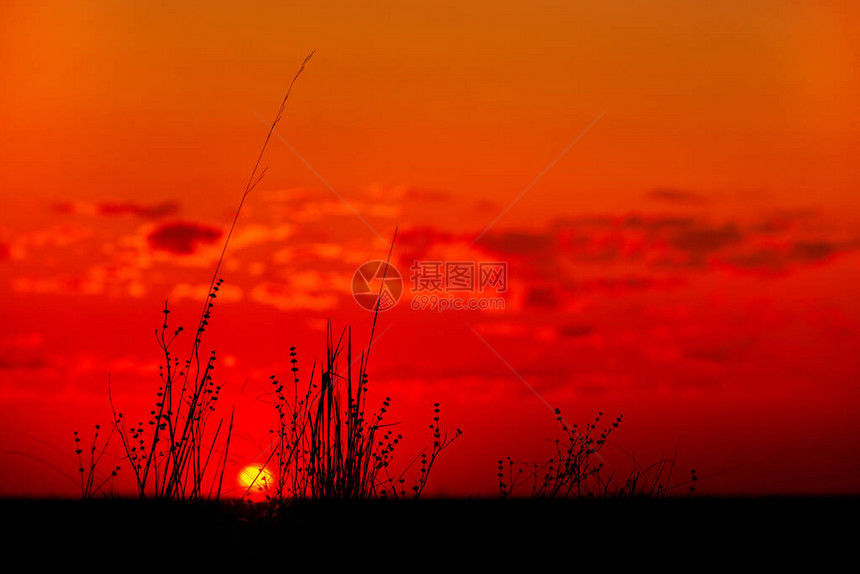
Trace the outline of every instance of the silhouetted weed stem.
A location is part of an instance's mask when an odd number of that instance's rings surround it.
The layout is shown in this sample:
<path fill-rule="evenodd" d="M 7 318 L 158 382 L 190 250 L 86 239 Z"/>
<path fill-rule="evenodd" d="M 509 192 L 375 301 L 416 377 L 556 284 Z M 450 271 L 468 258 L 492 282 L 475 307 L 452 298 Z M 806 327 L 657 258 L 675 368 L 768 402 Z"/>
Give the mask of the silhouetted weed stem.
<path fill-rule="evenodd" d="M 267 467 L 274 478 L 272 489 L 267 495 L 271 501 L 279 503 L 289 499 L 363 499 L 386 496 L 405 497 L 405 473 L 417 460 L 421 462 L 413 492 L 416 498 L 422 495 L 433 466 L 440 453 L 462 434 L 460 430 L 451 438 L 441 430 L 439 403 L 434 405 L 434 421 L 430 426 L 433 437 L 433 445 L 428 454 L 422 451 L 401 473 L 394 475 L 389 471 L 395 449 L 403 435 L 393 436 L 392 423 L 384 423 L 391 399 L 386 396 L 377 412 L 367 410 L 368 360 L 378 318 L 381 293 L 380 289 L 367 347 L 362 349 L 357 359 L 358 369 L 354 369 L 352 328 L 347 327 L 335 338 L 331 321 L 327 321 L 325 361 L 320 365 L 318 383 L 314 382 L 318 364 L 314 362 L 309 379 L 301 393 L 295 346 L 290 349 L 290 368 L 293 378 L 293 393 L 285 392 L 284 384 L 273 374 L 270 378 L 278 426 L 271 431 L 273 449 L 257 472 L 253 485 Z M 396 229 L 383 272 L 383 285 L 396 238 Z M 346 354 L 346 369 L 341 371 L 340 360 Z"/>
<path fill-rule="evenodd" d="M 203 336 L 210 321 L 214 303 L 223 281 L 218 275 L 247 197 L 265 175 L 266 169 L 261 167 L 262 159 L 276 126 L 282 118 L 292 89 L 313 54 L 311 51 L 294 76 L 271 124 L 241 197 L 216 264 L 188 357 L 182 366 L 170 347 L 182 331 L 182 326 L 170 333 L 168 317 L 170 312 L 166 301 L 161 329 L 156 331 L 156 339 L 163 356 L 164 363 L 160 370 L 161 384 L 158 390 L 156 404 L 146 424 L 127 425 L 122 413 L 115 410 L 109 381 L 109 397 L 114 416 L 113 426 L 120 434 L 125 457 L 134 473 L 139 497 L 202 499 L 211 495 L 214 479 L 210 483 L 208 494 L 204 495 L 204 484 L 223 425 L 223 418 L 211 434 L 207 424 L 218 400 L 221 387 L 214 383 L 213 375 L 217 358 L 214 350 L 204 362 L 200 352 Z M 224 454 L 217 478 L 217 498 L 220 494 L 233 425 L 233 417 L 227 431 Z"/>
<path fill-rule="evenodd" d="M 405 473 L 416 461 L 420 462 L 412 496 L 420 497 L 439 454 L 461 435 L 459 428 L 452 438 L 441 430 L 438 402 L 430 428 L 433 436 L 432 448 L 422 452 L 395 478 L 388 471 L 395 447 L 402 437 L 393 438 L 384 417 L 391 402 L 387 396 L 378 412 L 367 411 L 368 363 L 381 305 L 381 287 L 371 326 L 367 347 L 360 351 L 357 371 L 354 367 L 351 327 L 343 330 L 336 338 L 330 320 L 327 324 L 325 360 L 318 367 L 315 361 L 302 393 L 295 348 L 289 350 L 293 385 L 292 397 L 276 377 L 270 377 L 277 416 L 272 449 L 243 494 L 243 499 L 268 467 L 273 467 L 272 480 L 264 476 L 266 496 L 278 502 L 291 498 L 333 499 L 361 499 L 379 496 L 405 496 Z M 172 348 L 183 329 L 170 330 L 168 303 L 164 305 L 162 326 L 154 332 L 163 360 L 156 403 L 146 423 L 129 424 L 115 408 L 109 378 L 109 396 L 113 417 L 113 427 L 118 431 L 141 498 L 198 499 L 220 497 L 233 429 L 233 414 L 227 427 L 223 457 L 216 449 L 224 427 L 222 418 L 212 431 L 209 424 L 222 388 L 213 381 L 217 358 L 213 350 L 205 360 L 200 350 L 223 280 L 218 275 L 247 197 L 266 174 L 260 163 L 273 133 L 283 115 L 290 92 L 314 52 L 310 53 L 294 76 L 266 136 L 231 223 L 213 273 L 188 358 L 181 363 Z M 395 229 L 382 277 L 384 286 L 397 233 Z M 347 368 L 339 366 L 345 353 Z"/>
<path fill-rule="evenodd" d="M 103 443 L 99 446 L 100 425 L 96 424 L 91 446 L 88 450 L 89 460 L 84 452 L 78 430 L 74 432 L 75 453 L 78 461 L 81 497 L 84 500 L 91 499 L 103 489 L 118 473 L 121 467 L 115 466 L 107 477 L 99 479 L 97 475 L 98 467 L 107 450 L 114 432 L 113 427 L 107 438 L 103 439 Z"/>
<path fill-rule="evenodd" d="M 463 433 L 459 429 L 452 437 L 442 431 L 439 404 L 434 404 L 434 419 L 430 426 L 433 442 L 429 452 L 422 451 L 398 475 L 390 472 L 394 451 L 403 437 L 389 429 L 394 423 L 384 423 L 391 401 L 390 397 L 385 397 L 378 411 L 368 413 L 366 399 L 368 376 L 360 369 L 356 374 L 349 365 L 344 373 L 338 369 L 338 359 L 343 353 L 344 337 L 348 348 L 352 341 L 351 328 L 346 328 L 336 340 L 328 321 L 326 360 L 315 382 L 316 362 L 302 394 L 296 391 L 299 379 L 298 369 L 293 362 L 294 390 L 291 396 L 284 392 L 284 386 L 274 375 L 269 380 L 273 388 L 277 427 L 273 431 L 273 449 L 257 472 L 256 480 L 267 468 L 274 478 L 272 490 L 266 494 L 272 502 L 281 502 L 292 499 L 362 499 L 391 496 L 397 498 L 405 496 L 404 485 L 406 472 L 416 461 L 420 463 L 412 495 L 417 498 L 424 492 L 431 471 L 440 453 Z M 295 348 L 290 348 L 291 362 L 295 360 Z"/>
<path fill-rule="evenodd" d="M 663 457 L 646 467 L 641 466 L 634 456 L 617 446 L 613 445 L 631 458 L 633 466 L 622 483 L 617 484 L 614 471 L 607 476 L 604 463 L 598 457 L 599 452 L 609 441 L 609 436 L 620 426 L 624 415 L 619 415 L 612 423 L 598 430 L 603 413 L 581 428 L 575 424 L 569 427 L 562 417 L 559 409 L 555 409 L 556 418 L 564 432 L 566 440 L 556 439 L 552 441 L 555 448 L 555 456 L 542 463 L 515 463 L 509 456 L 506 461 L 499 459 L 497 471 L 499 494 L 503 499 L 518 496 L 516 489 L 531 481 L 530 497 L 541 498 L 599 497 L 663 497 L 671 490 L 689 484 L 692 492 L 698 479 L 695 470 L 691 470 L 691 480 L 676 484 L 669 483 L 676 465 L 679 443 L 671 460 Z"/>

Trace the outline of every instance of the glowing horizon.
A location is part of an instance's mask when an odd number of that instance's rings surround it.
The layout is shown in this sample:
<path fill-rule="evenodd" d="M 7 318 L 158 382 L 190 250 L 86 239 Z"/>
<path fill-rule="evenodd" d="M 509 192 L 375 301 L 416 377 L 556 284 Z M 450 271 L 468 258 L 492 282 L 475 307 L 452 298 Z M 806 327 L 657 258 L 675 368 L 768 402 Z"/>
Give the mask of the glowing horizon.
<path fill-rule="evenodd" d="M 290 375 L 289 347 L 296 346 L 302 378 L 324 353 L 327 319 L 337 331 L 351 324 L 358 348 L 369 338 L 372 315 L 353 298 L 355 271 L 368 261 L 385 260 L 394 230 L 398 231 L 391 262 L 403 280 L 399 302 L 379 316 L 370 369 L 369 399 L 377 406 L 389 395 L 404 436 L 401 462 L 426 444 L 434 403 L 441 403 L 443 423 L 465 433 L 440 459 L 427 493 L 459 496 L 494 493 L 498 459 L 541 460 L 557 430 L 553 406 L 574 422 L 625 414 L 608 459 L 620 467 L 630 451 L 648 461 L 673 452 L 680 438 L 679 467 L 698 469 L 701 492 L 719 494 L 858 493 L 857 348 L 860 338 L 858 199 L 857 39 L 849 27 L 858 10 L 849 2 L 697 6 L 665 1 L 643 7 L 617 1 L 584 8 L 549 2 L 533 8 L 509 3 L 276 6 L 242 10 L 224 1 L 200 12 L 191 1 L 146 9 L 118 3 L 32 5 L 15 2 L 0 7 L 0 190 L 0 293 L 5 301 L 0 336 L 0 496 L 75 495 L 75 484 L 43 463 L 76 473 L 72 432 L 109 426 L 108 376 L 121 409 L 143 420 L 155 399 L 160 356 L 152 338 L 167 300 L 186 347 L 245 183 L 285 88 L 308 51 L 317 51 L 296 85 L 263 161 L 267 174 L 248 197 L 219 276 L 224 278 L 205 345 L 217 350 L 223 409 L 235 405 L 237 436 L 230 477 L 259 460 L 276 416 L 266 398 L 268 377 Z M 413 280 L 417 262 L 505 263 L 506 289 L 438 291 L 435 296 L 473 297 L 475 308 L 430 310 Z M 117 489 L 129 489 L 130 477 L 119 473 Z"/>

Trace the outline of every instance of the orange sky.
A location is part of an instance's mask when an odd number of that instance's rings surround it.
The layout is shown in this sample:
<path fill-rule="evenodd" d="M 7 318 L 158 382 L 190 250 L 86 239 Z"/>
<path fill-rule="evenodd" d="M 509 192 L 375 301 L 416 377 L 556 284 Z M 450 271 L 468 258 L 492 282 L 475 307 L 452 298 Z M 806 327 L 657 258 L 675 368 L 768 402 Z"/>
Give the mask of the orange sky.
<path fill-rule="evenodd" d="M 126 404 L 148 409 L 158 357 L 152 335 L 167 297 L 179 322 L 191 327 L 229 222 L 278 102 L 303 57 L 316 48 L 266 155 L 267 175 L 247 202 L 223 274 L 226 285 L 210 337 L 224 359 L 222 377 L 244 425 L 236 465 L 255 462 L 272 410 L 261 398 L 269 374 L 286 371 L 286 348 L 295 344 L 308 365 L 322 353 L 324 319 L 367 333 L 370 318 L 349 295 L 352 272 L 364 261 L 383 257 L 396 225 L 400 229 L 393 259 L 406 279 L 413 260 L 506 261 L 510 282 L 503 311 L 415 311 L 408 291 L 395 309 L 383 314 L 371 378 L 419 445 L 434 402 L 442 402 L 445 422 L 466 432 L 440 463 L 433 486 L 438 494 L 492 493 L 499 457 L 540 458 L 555 430 L 553 417 L 519 377 L 572 417 L 584 420 L 598 410 L 626 415 L 616 442 L 646 459 L 671 451 L 681 438 L 680 462 L 708 476 L 699 488 L 714 493 L 859 492 L 857 406 L 860 246 L 858 75 L 857 9 L 851 2 L 724 2 L 715 6 L 665 1 L 577 7 L 570 3 L 318 3 L 302 8 L 280 2 L 140 4 L 3 2 L 0 12 L 0 288 L 4 303 L 0 350 L 0 495 L 67 494 L 75 489 L 59 472 L 19 452 L 73 471 L 71 432 L 110 419 L 105 394 L 108 372 Z"/>

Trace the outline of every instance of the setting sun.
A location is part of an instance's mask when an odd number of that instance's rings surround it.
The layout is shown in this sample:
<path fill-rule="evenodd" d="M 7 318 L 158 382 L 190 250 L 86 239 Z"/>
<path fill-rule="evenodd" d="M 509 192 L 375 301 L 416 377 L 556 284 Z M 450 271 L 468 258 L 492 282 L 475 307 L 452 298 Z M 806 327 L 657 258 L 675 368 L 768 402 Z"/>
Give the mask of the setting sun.
<path fill-rule="evenodd" d="M 543 486 L 535 462 L 565 473 L 555 446 L 590 428 L 604 445 L 605 473 L 588 475 L 596 494 L 656 484 L 674 496 L 860 496 L 860 127 L 860 34 L 860 3 L 846 0 L 774 2 L 681 2 L 677 0 L 582 2 L 259 2 L 174 2 L 0 0 L 0 499 L 48 497 L 220 498 L 444 497 L 529 496 Z M 431 450 L 460 431 L 463 436 L 436 460 Z M 627 482 L 627 473 L 653 464 L 653 476 Z"/>
<path fill-rule="evenodd" d="M 238 483 L 244 490 L 248 490 L 252 487 L 256 490 L 263 491 L 267 489 L 269 485 L 273 483 L 273 476 L 268 470 L 258 465 L 248 465 L 243 468 L 237 477 Z"/>
<path fill-rule="evenodd" d="M 860 501 L 860 106 L 860 0 L 518 2 L 509 0 L 292 2 L 88 0 L 0 0 L 0 509 L 3 549 L 19 550 L 24 565 L 44 556 L 123 564 L 144 559 L 158 569 L 236 558 L 288 567 L 306 557 L 330 568 L 355 569 L 370 556 L 411 565 L 417 546 L 439 563 L 473 553 L 483 562 L 520 551 L 529 564 L 553 560 L 574 541 L 590 555 L 637 559 L 658 549 L 662 563 L 737 549 L 737 559 L 797 564 L 803 550 L 822 572 L 850 563 L 855 532 L 839 519 Z"/>

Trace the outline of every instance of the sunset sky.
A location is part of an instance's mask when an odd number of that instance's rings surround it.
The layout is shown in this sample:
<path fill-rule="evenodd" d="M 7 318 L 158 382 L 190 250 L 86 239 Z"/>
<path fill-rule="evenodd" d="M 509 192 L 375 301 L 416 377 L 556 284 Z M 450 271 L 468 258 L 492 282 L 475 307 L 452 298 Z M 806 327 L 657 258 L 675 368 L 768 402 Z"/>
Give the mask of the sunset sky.
<path fill-rule="evenodd" d="M 284 92 L 307 53 L 317 50 L 297 83 L 263 161 L 267 175 L 247 198 L 220 275 L 225 281 L 204 347 L 217 349 L 225 411 L 235 404 L 237 436 L 230 473 L 258 462 L 277 418 L 266 394 L 269 375 L 288 376 L 290 346 L 296 346 L 303 375 L 324 355 L 326 319 L 366 343 L 372 318 L 351 296 L 352 273 L 365 261 L 384 259 L 397 227 L 392 261 L 405 280 L 400 303 L 380 315 L 369 373 L 373 402 L 392 397 L 391 415 L 406 437 L 400 463 L 431 440 L 426 425 L 441 402 L 443 426 L 465 433 L 439 460 L 427 493 L 462 496 L 497 493 L 496 464 L 503 456 L 529 462 L 548 458 L 558 428 L 549 404 L 573 423 L 623 413 L 624 422 L 605 451 L 611 466 L 625 468 L 627 451 L 645 464 L 678 450 L 678 468 L 697 470 L 703 494 L 859 494 L 860 270 L 860 40 L 855 31 L 860 12 L 854 2 L 315 2 L 12 2 L 0 6 L 0 496 L 74 496 L 76 464 L 72 432 L 110 425 L 107 380 L 125 411 L 146 415 L 155 397 L 159 352 L 153 334 L 168 299 L 172 320 L 192 330 L 237 204 Z M 415 310 L 410 268 L 415 261 L 507 262 L 504 310 Z"/>

